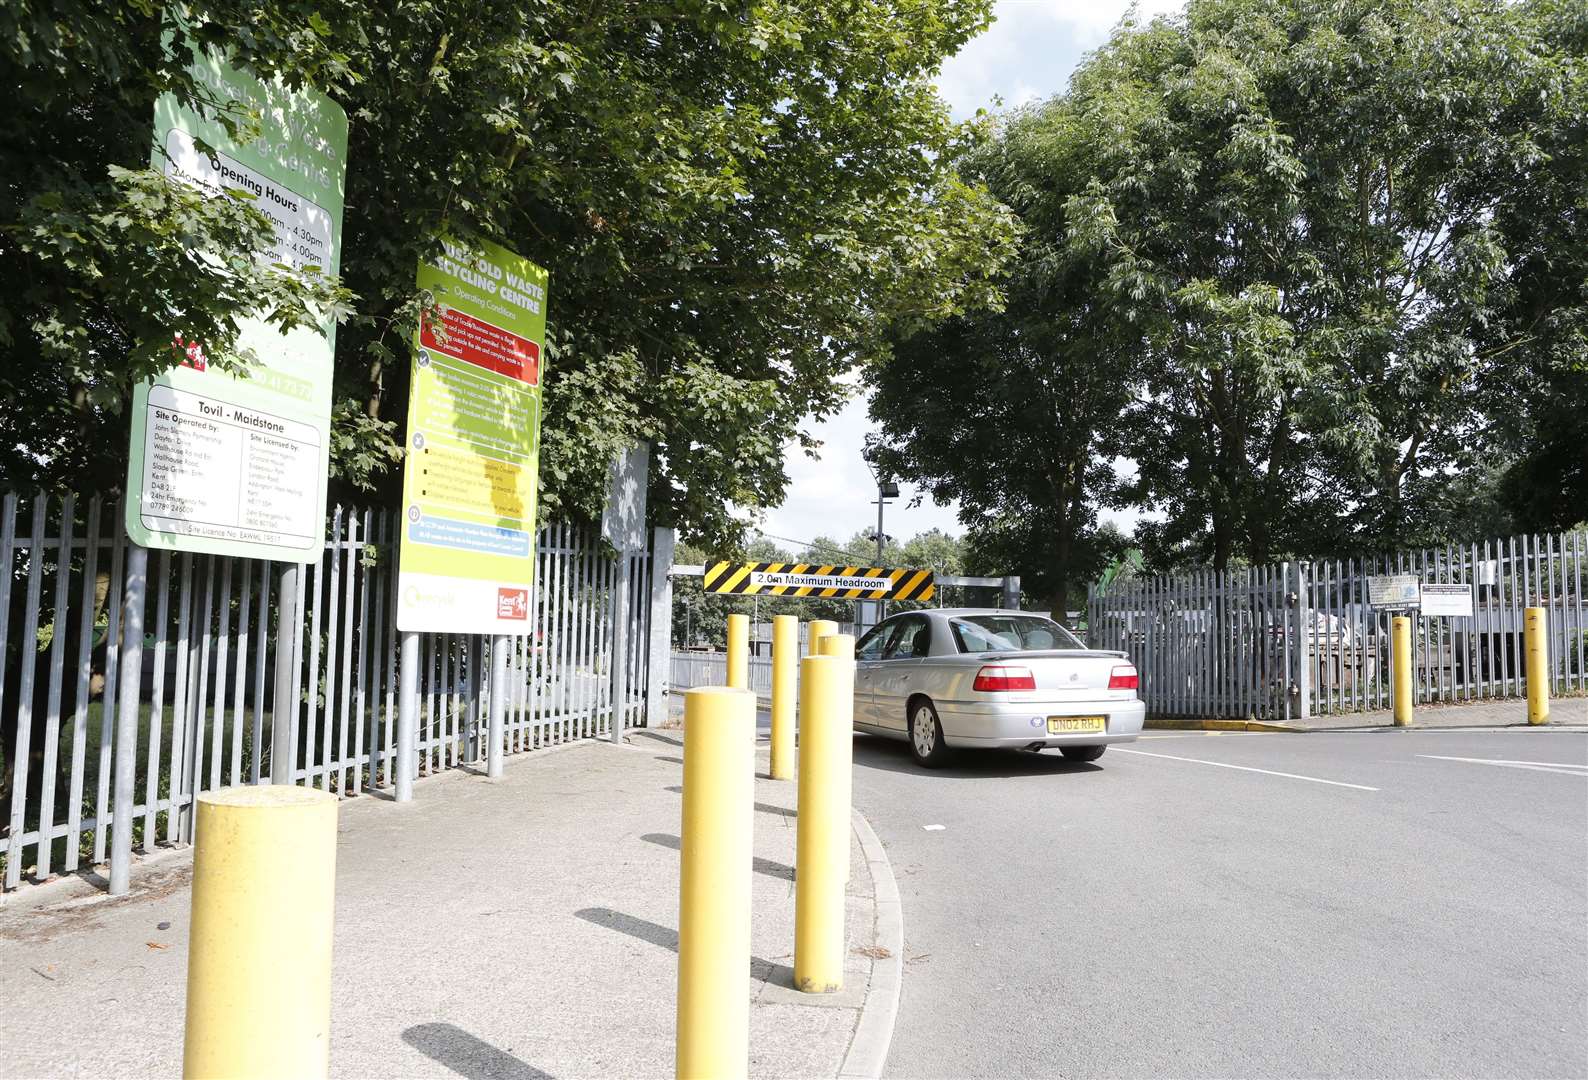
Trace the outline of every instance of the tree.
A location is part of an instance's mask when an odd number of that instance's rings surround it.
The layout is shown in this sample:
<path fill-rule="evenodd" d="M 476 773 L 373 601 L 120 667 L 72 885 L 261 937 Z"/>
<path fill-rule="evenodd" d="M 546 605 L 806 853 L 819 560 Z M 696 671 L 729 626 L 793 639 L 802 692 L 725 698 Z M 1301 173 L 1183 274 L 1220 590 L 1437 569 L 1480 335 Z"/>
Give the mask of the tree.
<path fill-rule="evenodd" d="M 1191 0 L 1183 15 L 1125 24 L 1078 69 L 1066 94 L 1003 118 L 993 140 L 955 159 L 966 182 L 986 185 L 1018 219 L 1020 244 L 1002 283 L 1008 304 L 897 333 L 893 351 L 872 365 L 878 460 L 893 473 L 961 504 L 974 558 L 1016 569 L 1058 609 L 1123 549 L 1123 539 L 1096 530 L 1098 509 L 1124 505 L 1154 511 L 1136 533 L 1152 570 L 1348 553 L 1454 539 L 1507 522 L 1568 523 L 1584 482 L 1580 446 L 1588 352 L 1588 11 L 1570 0 Z"/>
<path fill-rule="evenodd" d="M 9 271 L 0 317 L 0 479 L 8 484 L 62 483 L 103 490 L 118 485 L 124 472 L 127 435 L 123 410 L 133 382 L 178 361 L 174 332 L 202 341 L 220 366 L 238 362 L 233 349 L 241 318 L 262 313 L 284 328 L 317 325 L 318 307 L 343 303 L 346 296 L 316 273 L 294 274 L 255 260 L 273 238 L 268 218 L 241 200 L 208 199 L 149 168 L 154 101 L 167 92 L 189 107 L 213 112 L 238 130 L 247 130 L 251 118 L 209 94 L 186 70 L 192 47 L 232 46 L 242 62 L 297 82 L 335 77 L 339 61 L 308 23 L 311 4 L 264 4 L 218 0 L 182 18 L 160 4 L 17 1 L 0 10 L 0 74 L 12 97 L 0 129 L 0 255 Z"/>
<path fill-rule="evenodd" d="M 1573 265 L 1571 220 L 1581 218 L 1581 190 L 1552 184 L 1559 200 L 1540 206 L 1533 198 L 1557 154 L 1582 145 L 1582 12 L 1553 1 L 1514 5 L 1491 0 L 1193 0 L 1184 18 L 1125 28 L 1078 73 L 1067 102 L 1111 138 L 1104 165 L 1074 205 L 1073 238 L 1109 264 L 1101 286 L 1121 322 L 1140 327 L 1143 380 L 1140 398 L 1126 417 L 1139 476 L 1127 496 L 1165 510 L 1166 521 L 1143 532 L 1159 564 L 1189 547 L 1223 569 L 1237 554 L 1251 560 L 1431 541 L 1424 509 L 1439 502 L 1450 479 L 1497 450 L 1480 405 L 1485 387 L 1516 372 L 1560 365 L 1540 354 L 1550 348 L 1583 355 L 1582 276 L 1556 273 Z M 1542 211 L 1546 224 L 1528 231 L 1508 225 L 1507 218 Z M 1546 265 L 1558 287 L 1536 293 L 1526 285 Z"/>
<path fill-rule="evenodd" d="M 1043 108 L 1023 111 L 1006 120 L 994 141 L 959 160 L 959 169 L 970 181 L 983 184 L 1013 210 L 1022 226 L 1017 250 L 1004 279 L 1005 309 L 973 312 L 898 336 L 893 349 L 873 364 L 871 414 L 881 427 L 871 451 L 883 471 L 921 485 L 940 501 L 959 500 L 970 546 L 1000 572 L 1018 571 L 1025 587 L 1055 611 L 1067 611 L 1102 564 L 1096 539 L 1097 507 L 1111 498 L 1117 485 L 1109 459 L 1123 449 L 1117 419 L 1129 403 L 1135 383 L 1134 336 L 1098 298 L 1099 259 L 1068 242 L 1069 206 L 1103 164 L 1094 155 L 1105 143 L 1062 98 Z"/>
<path fill-rule="evenodd" d="M 784 490 L 783 447 L 806 416 L 824 416 L 840 403 L 839 373 L 876 353 L 890 324 L 944 315 L 996 299 L 986 277 L 1009 227 L 995 203 L 951 173 L 946 162 L 976 132 L 952 123 L 929 82 L 943 59 L 987 23 L 987 1 L 798 0 L 769 7 L 690 0 L 594 8 L 561 0 L 403 0 L 389 7 L 317 0 L 275 5 L 218 2 L 189 5 L 184 26 L 146 4 L 46 5 L 35 0 L 6 8 L 1 63 L 28 105 L 5 118 L 9 153 L 0 252 L 23 265 L 30 287 L 7 297 L 0 324 L 6 394 L 72 418 L 69 443 L 59 420 L 6 419 L 3 479 L 109 486 L 117 475 L 130 384 L 168 357 L 172 324 L 195 326 L 211 351 L 223 350 L 234 321 L 264 304 L 285 322 L 319 301 L 351 305 L 338 337 L 334 488 L 339 498 L 392 495 L 413 328 L 426 300 L 414 287 L 414 269 L 446 233 L 485 235 L 547 266 L 551 275 L 541 506 L 548 515 L 594 517 L 612 454 L 642 437 L 654 444 L 651 501 L 659 519 L 702 537 L 731 540 L 739 527 L 725 507 L 775 505 Z M 264 239 L 260 219 L 226 200 L 196 200 L 146 168 L 152 100 L 161 92 L 184 93 L 196 108 L 218 108 L 187 85 L 180 59 L 191 47 L 223 44 L 240 67 L 323 89 L 346 108 L 351 124 L 342 274 L 346 289 L 257 268 L 248 257 Z M 193 249 L 230 254 L 213 273 Z"/>
<path fill-rule="evenodd" d="M 962 540 L 938 528 L 934 528 L 918 534 L 905 543 L 900 553 L 900 566 L 916 569 L 930 569 L 939 574 L 961 575 L 965 573 L 965 552 Z"/>

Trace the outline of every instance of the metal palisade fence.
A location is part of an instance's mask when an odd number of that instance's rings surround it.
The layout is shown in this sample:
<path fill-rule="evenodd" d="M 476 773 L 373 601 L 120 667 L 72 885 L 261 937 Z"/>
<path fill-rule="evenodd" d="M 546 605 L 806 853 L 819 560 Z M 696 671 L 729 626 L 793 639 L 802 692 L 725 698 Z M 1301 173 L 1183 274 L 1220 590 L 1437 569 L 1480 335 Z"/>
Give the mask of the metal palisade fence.
<path fill-rule="evenodd" d="M 395 785 L 399 686 L 396 605 L 396 516 L 388 511 L 336 509 L 321 557 L 296 576 L 298 595 L 289 627 L 278 626 L 279 563 L 150 551 L 136 745 L 116 745 L 122 626 L 122 598 L 128 549 L 119 504 L 96 497 L 6 494 L 0 505 L 0 816 L 3 889 L 131 856 L 110 849 L 114 815 L 132 814 L 131 847 L 147 853 L 160 844 L 192 842 L 198 793 L 235 784 L 290 782 L 349 796 Z M 509 637 L 503 742 L 507 754 L 619 732 L 659 715 L 661 683 L 650 630 L 658 583 L 652 576 L 652 552 L 615 555 L 591 531 L 550 524 L 539 532 L 532 604 L 525 634 Z M 489 637 L 427 633 L 421 636 L 413 773 L 421 777 L 484 760 L 492 665 Z M 291 666 L 289 707 L 278 708 L 276 667 L 285 653 Z M 117 793 L 115 780 L 123 754 L 131 757 L 132 790 Z M 272 758 L 277 746 L 288 748 L 286 768 Z M 615 595 L 627 583 L 627 604 Z"/>
<path fill-rule="evenodd" d="M 1472 586 L 1472 617 L 1420 617 L 1413 620 L 1414 700 L 1424 703 L 1525 696 L 1523 630 L 1525 608 L 1538 605 L 1547 612 L 1551 692 L 1561 694 L 1588 690 L 1588 609 L 1584 581 L 1588 574 L 1588 533 L 1574 531 L 1358 559 L 1305 562 L 1130 580 L 1089 592 L 1088 639 L 1091 646 L 1128 651 L 1140 669 L 1143 696 L 1152 715 L 1276 719 L 1388 709 L 1391 701 L 1390 612 L 1369 605 L 1368 578 L 1406 573 L 1426 582 Z"/>
<path fill-rule="evenodd" d="M 669 684 L 671 688 L 682 689 L 705 686 L 727 686 L 727 657 L 725 653 L 673 651 L 671 655 Z M 772 684 L 772 661 L 770 657 L 752 657 L 747 658 L 748 688 L 762 698 L 770 698 Z"/>

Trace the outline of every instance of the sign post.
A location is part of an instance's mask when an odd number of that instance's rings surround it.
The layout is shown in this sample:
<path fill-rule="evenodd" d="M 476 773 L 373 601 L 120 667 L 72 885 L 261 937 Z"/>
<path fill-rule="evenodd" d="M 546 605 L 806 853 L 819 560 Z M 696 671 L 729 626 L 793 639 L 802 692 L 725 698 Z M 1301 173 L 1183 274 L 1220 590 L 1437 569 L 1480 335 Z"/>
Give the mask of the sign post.
<path fill-rule="evenodd" d="M 272 781 L 291 783 L 296 691 L 296 638 L 300 564 L 316 559 L 323 548 L 335 321 L 282 333 L 262 317 L 241 319 L 236 348 L 250 363 L 240 375 L 220 370 L 205 345 L 172 327 L 172 368 L 133 388 L 124 524 L 130 542 L 126 612 L 141 626 L 148 548 L 283 561 L 278 581 L 277 685 L 272 707 Z M 257 79 L 212 54 L 199 54 L 189 70 L 217 100 L 240 102 L 262 119 L 258 137 L 239 141 L 217 120 L 192 112 L 167 94 L 155 102 L 153 166 L 213 197 L 244 198 L 271 219 L 275 244 L 262 258 L 295 269 L 316 268 L 330 277 L 339 271 L 348 124 L 343 109 L 321 93 Z M 122 797 L 133 781 L 121 762 L 123 745 L 130 763 L 135 741 L 125 729 L 118 736 L 116 821 L 112 837 L 111 894 L 126 892 L 131 835 Z M 122 707 L 135 709 L 141 633 L 124 635 L 121 663 L 133 680 Z"/>
<path fill-rule="evenodd" d="M 608 737 L 610 742 L 621 743 L 628 710 L 630 593 L 632 588 L 632 556 L 645 548 L 645 525 L 649 468 L 649 445 L 642 442 L 615 459 L 609 470 L 607 497 L 601 523 L 602 535 L 618 552 L 613 598 L 613 661 L 610 677 L 612 708 Z"/>
<path fill-rule="evenodd" d="M 486 756 L 489 777 L 501 776 L 510 635 L 528 633 L 533 579 L 541 392 L 541 368 L 546 319 L 547 271 L 506 249 L 483 240 L 467 244 L 447 238 L 440 253 L 418 268 L 417 285 L 431 292 L 440 312 L 422 318 L 411 371 L 396 625 L 401 633 L 402 677 L 399 689 L 397 799 L 411 799 L 419 631 L 490 635 L 492 656 Z"/>

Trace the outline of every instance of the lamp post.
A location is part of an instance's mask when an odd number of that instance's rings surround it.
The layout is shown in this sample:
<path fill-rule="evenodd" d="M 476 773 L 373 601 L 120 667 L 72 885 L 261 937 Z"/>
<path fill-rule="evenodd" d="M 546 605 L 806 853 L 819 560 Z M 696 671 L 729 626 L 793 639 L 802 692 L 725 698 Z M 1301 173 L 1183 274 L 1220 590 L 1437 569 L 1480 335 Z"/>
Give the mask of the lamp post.
<path fill-rule="evenodd" d="M 875 537 L 877 566 L 882 566 L 886 536 L 883 530 L 884 522 L 884 509 L 888 502 L 899 497 L 900 491 L 898 483 L 890 480 L 878 480 L 878 498 L 874 501 L 878 508 L 878 513 Z M 879 623 L 885 616 L 885 601 L 874 601 L 873 617 L 870 626 Z"/>

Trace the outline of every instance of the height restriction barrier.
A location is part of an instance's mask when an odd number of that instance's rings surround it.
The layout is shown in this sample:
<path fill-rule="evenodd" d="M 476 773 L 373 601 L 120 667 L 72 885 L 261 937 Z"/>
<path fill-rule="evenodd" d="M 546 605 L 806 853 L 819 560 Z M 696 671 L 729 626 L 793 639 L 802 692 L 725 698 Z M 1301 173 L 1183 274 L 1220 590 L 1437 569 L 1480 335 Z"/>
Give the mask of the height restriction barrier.
<path fill-rule="evenodd" d="M 729 560 L 716 560 L 706 565 L 703 577 L 703 587 L 706 593 L 831 598 L 853 600 L 904 600 L 927 601 L 935 595 L 934 571 L 927 569 L 896 569 L 828 564 L 763 562 L 740 562 Z"/>

